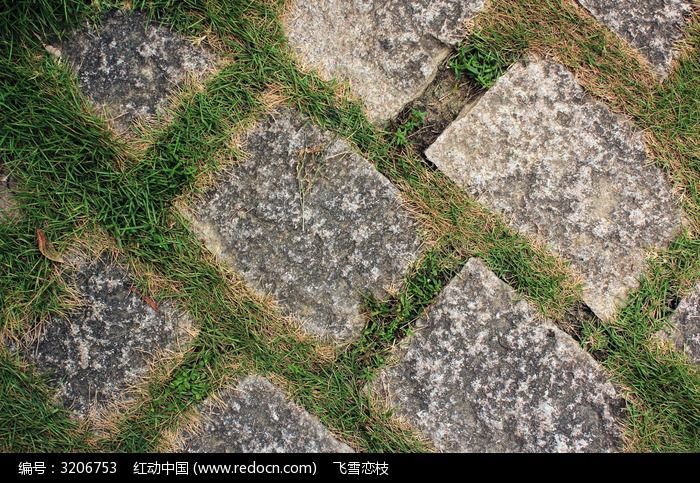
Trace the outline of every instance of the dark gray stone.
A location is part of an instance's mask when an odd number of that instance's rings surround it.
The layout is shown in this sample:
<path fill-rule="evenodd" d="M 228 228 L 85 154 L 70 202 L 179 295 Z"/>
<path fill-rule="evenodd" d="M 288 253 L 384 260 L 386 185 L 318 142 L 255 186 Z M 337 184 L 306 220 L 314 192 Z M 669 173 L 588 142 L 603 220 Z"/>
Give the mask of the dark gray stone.
<path fill-rule="evenodd" d="M 584 283 L 584 300 L 600 318 L 610 319 L 631 288 L 638 286 L 638 277 L 644 269 L 647 249 L 665 247 L 681 230 L 681 214 L 673 199 L 671 187 L 660 170 L 647 158 L 642 136 L 629 122 L 586 94 L 568 70 L 557 64 L 540 61 L 514 65 L 472 108 L 467 108 L 426 152 L 427 157 L 452 179 L 488 206 L 501 213 L 524 233 L 547 242 L 556 252 L 572 262 L 574 270 L 582 275 Z"/>
<path fill-rule="evenodd" d="M 181 435 L 182 444 L 180 449 L 185 452 L 196 453 L 287 453 L 352 452 L 351 448 L 336 439 L 317 419 L 287 400 L 281 392 L 264 378 L 251 376 L 240 382 L 237 387 L 223 392 L 217 400 L 211 399 L 203 404 L 200 411 L 202 421 L 195 432 L 188 431 Z"/>
<path fill-rule="evenodd" d="M 694 363 L 700 364 L 700 284 L 698 284 L 692 292 L 682 300 L 671 320 L 671 325 L 670 336 L 678 349 L 685 352 Z"/>
<path fill-rule="evenodd" d="M 320 2 L 300 0 L 292 2 L 285 23 L 290 46 L 305 65 L 318 69 L 325 78 L 335 77 L 349 80 L 354 93 L 365 101 L 369 117 L 374 120 L 387 120 L 397 115 L 403 106 L 419 95 L 430 83 L 437 71 L 439 65 L 447 56 L 454 45 L 466 35 L 465 23 L 483 7 L 484 0 L 416 0 L 408 2 L 404 0 L 332 0 Z"/>
<path fill-rule="evenodd" d="M 621 414 L 622 402 L 600 367 L 566 334 L 549 322 L 538 320 L 535 310 L 522 300 L 518 301 L 515 292 L 492 273 L 478 259 L 470 259 L 459 276 L 447 286 L 434 305 L 418 322 L 416 335 L 405 342 L 398 365 L 385 370 L 373 388 L 385 395 L 400 415 L 420 429 L 441 451 L 476 452 L 597 452 L 618 450 L 621 446 L 618 418 Z"/>
<path fill-rule="evenodd" d="M 647 58 L 658 73 L 663 76 L 667 75 L 670 70 L 674 55 L 673 51 L 674 43 L 681 39 L 687 16 L 691 11 L 692 0 L 579 0 L 580 4 L 590 11 L 592 15 L 640 51 Z"/>
<path fill-rule="evenodd" d="M 308 330 L 316 334 L 345 340 L 359 333 L 364 322 L 360 313 L 362 295 L 369 292 L 382 297 L 388 287 L 400 282 L 420 247 L 412 221 L 402 208 L 398 190 L 368 162 L 353 152 L 346 143 L 321 130 L 298 114 L 286 109 L 274 113 L 249 131 L 243 143 L 247 158 L 224 173 L 196 209 L 195 225 L 211 250 L 231 263 L 252 285 L 276 298 L 286 312 L 298 316 Z"/>
<path fill-rule="evenodd" d="M 119 10 L 106 14 L 99 29 L 76 33 L 62 44 L 60 53 L 69 59 L 77 70 L 80 87 L 97 105 L 104 106 L 118 129 L 125 130 L 138 118 L 163 114 L 169 95 L 185 78 L 187 74 L 200 76 L 213 66 L 214 57 L 201 47 L 196 47 L 180 36 L 162 27 L 149 23 L 145 13 Z"/>
<path fill-rule="evenodd" d="M 124 391 L 139 380 L 147 371 L 154 352 L 178 347 L 188 340 L 191 324 L 183 317 L 175 315 L 173 310 L 161 307 L 156 311 L 134 291 L 125 271 L 104 256 L 89 263 L 84 263 L 74 275 L 74 281 L 83 302 L 67 319 L 53 319 L 47 322 L 45 330 L 34 344 L 22 349 L 26 357 L 34 362 L 40 370 L 46 371 L 59 388 L 59 394 L 65 406 L 81 417 L 114 401 L 124 401 Z"/>

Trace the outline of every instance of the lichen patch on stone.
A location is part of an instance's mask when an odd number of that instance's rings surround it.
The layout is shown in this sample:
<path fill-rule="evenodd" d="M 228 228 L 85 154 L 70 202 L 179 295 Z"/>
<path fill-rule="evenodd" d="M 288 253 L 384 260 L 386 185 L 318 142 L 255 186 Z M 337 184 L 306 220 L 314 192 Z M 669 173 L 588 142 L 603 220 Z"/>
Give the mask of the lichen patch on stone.
<path fill-rule="evenodd" d="M 16 214 L 17 208 L 16 204 L 13 199 L 12 190 L 12 181 L 9 175 L 4 170 L 4 168 L 0 161 L 0 220 L 4 217 L 10 217 Z"/>
<path fill-rule="evenodd" d="M 580 4 L 586 8 L 595 17 L 641 52 L 649 61 L 657 72 L 662 76 L 666 76 L 670 71 L 674 54 L 674 44 L 681 39 L 686 20 L 692 9 L 692 1 L 686 0 L 579 0 Z"/>
<path fill-rule="evenodd" d="M 698 284 L 691 293 L 682 300 L 671 319 L 671 325 L 668 331 L 677 349 L 685 352 L 691 360 L 696 364 L 700 364 L 700 284 Z"/>
<path fill-rule="evenodd" d="M 149 23 L 146 15 L 142 12 L 117 10 L 106 14 L 98 28 L 75 33 L 62 44 L 60 51 L 76 69 L 81 90 L 99 106 L 104 108 L 116 127 L 123 131 L 128 129 L 134 121 L 163 114 L 170 94 L 190 75 L 200 77 L 213 67 L 215 60 L 213 55 L 200 46 L 195 46 L 177 34 L 164 27 Z"/>
<path fill-rule="evenodd" d="M 665 247 L 681 230 L 681 213 L 674 201 L 671 188 L 663 173 L 647 159 L 642 136 L 630 123 L 584 92 L 570 72 L 560 65 L 543 61 L 516 64 L 472 107 L 455 121 L 426 152 L 427 157 L 464 189 L 513 222 L 516 228 L 535 238 L 544 240 L 559 254 L 570 261 L 584 281 L 584 300 L 600 318 L 611 318 L 630 290 L 638 286 L 638 279 L 644 268 L 647 250 Z"/>
<path fill-rule="evenodd" d="M 336 439 L 316 418 L 286 399 L 283 393 L 263 377 L 249 376 L 241 381 L 236 387 L 223 391 L 216 400 L 205 401 L 200 408 L 201 423 L 196 431 L 186 431 L 180 435 L 181 444 L 180 451 L 196 453 L 208 452 L 223 453 L 287 453 L 352 452 L 351 448 Z"/>
<path fill-rule="evenodd" d="M 465 23 L 483 7 L 484 0 L 416 0 L 409 2 L 401 0 L 361 0 L 357 1 L 337 0 L 318 2 L 294 0 L 284 23 L 290 46 L 304 63 L 319 70 L 326 77 L 333 77 L 349 80 L 355 94 L 364 99 L 370 119 L 383 121 L 395 117 L 407 103 L 416 97 L 428 86 L 435 75 L 439 65 L 448 55 L 451 47 L 466 36 Z"/>
<path fill-rule="evenodd" d="M 53 318 L 46 323 L 45 329 L 36 342 L 23 348 L 24 354 L 57 385 L 59 395 L 64 405 L 80 417 L 99 411 L 111 402 L 125 402 L 125 390 L 139 381 L 149 368 L 155 354 L 164 350 L 181 348 L 189 338 L 192 328 L 188 319 L 169 307 L 160 307 L 156 311 L 135 291 L 127 273 L 105 255 L 96 260 L 84 263 L 72 277 L 82 300 L 81 305 L 66 318 Z"/>
<path fill-rule="evenodd" d="M 248 153 L 245 160 L 222 173 L 194 211 L 199 233 L 212 251 L 227 260 L 254 286 L 278 300 L 284 311 L 301 319 L 305 328 L 314 334 L 339 340 L 347 340 L 357 335 L 365 323 L 361 314 L 363 294 L 385 296 L 388 289 L 401 283 L 408 268 L 417 255 L 420 244 L 413 222 L 402 205 L 398 190 L 367 161 L 354 152 L 346 142 L 318 128 L 307 119 L 287 108 L 275 112 L 249 131 L 243 142 L 243 151 Z"/>
<path fill-rule="evenodd" d="M 621 443 L 618 425 L 623 403 L 599 365 L 567 335 L 550 323 L 539 319 L 534 309 L 518 298 L 513 290 L 500 280 L 478 259 L 470 259 L 460 274 L 445 289 L 435 303 L 417 323 L 416 335 L 408 339 L 400 351 L 398 364 L 383 371 L 372 389 L 386 397 L 399 414 L 419 429 L 442 451 L 471 452 L 595 452 L 620 450 Z"/>

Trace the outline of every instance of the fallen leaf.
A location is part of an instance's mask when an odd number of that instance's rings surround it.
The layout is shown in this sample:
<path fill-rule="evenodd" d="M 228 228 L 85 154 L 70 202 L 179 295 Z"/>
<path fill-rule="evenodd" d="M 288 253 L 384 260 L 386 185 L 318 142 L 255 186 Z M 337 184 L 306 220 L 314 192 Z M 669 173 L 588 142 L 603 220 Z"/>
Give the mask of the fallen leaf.
<path fill-rule="evenodd" d="M 56 251 L 51 243 L 47 238 L 45 234 L 41 229 L 37 228 L 36 233 L 38 242 L 38 246 L 40 251 L 42 255 L 51 260 L 58 263 L 63 263 L 64 261 L 63 257 Z"/>
<path fill-rule="evenodd" d="M 140 293 L 133 285 L 129 288 L 129 292 L 135 294 L 139 297 L 151 307 L 154 311 L 158 311 L 158 304 L 151 296 Z"/>
<path fill-rule="evenodd" d="M 142 298 L 154 311 L 158 311 L 158 306 L 154 299 L 151 297 L 147 295 L 143 295 Z"/>

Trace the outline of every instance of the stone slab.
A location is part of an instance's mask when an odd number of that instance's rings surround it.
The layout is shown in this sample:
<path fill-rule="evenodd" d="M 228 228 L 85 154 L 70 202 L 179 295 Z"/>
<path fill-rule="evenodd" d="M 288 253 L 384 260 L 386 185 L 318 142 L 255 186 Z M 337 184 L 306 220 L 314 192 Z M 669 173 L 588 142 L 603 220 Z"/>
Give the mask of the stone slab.
<path fill-rule="evenodd" d="M 75 33 L 60 46 L 60 53 L 67 58 L 76 69 L 81 90 L 98 105 L 104 107 L 118 129 L 124 131 L 136 120 L 163 114 L 170 94 L 188 75 L 199 76 L 213 67 L 214 57 L 204 49 L 193 45 L 182 37 L 164 27 L 149 23 L 146 14 L 136 11 L 117 10 L 106 14 L 98 28 Z"/>
<path fill-rule="evenodd" d="M 379 121 L 387 120 L 396 116 L 406 104 L 419 95 L 429 84 L 435 75 L 439 65 L 448 55 L 451 47 L 466 36 L 465 23 L 483 7 L 484 0 L 417 0 L 409 2 L 402 0 L 326 0 L 318 2 L 294 0 L 284 22 L 289 44 L 303 65 L 315 68 L 327 79 L 333 77 L 349 81 L 355 94 L 364 100 L 370 118 Z"/>
<path fill-rule="evenodd" d="M 656 71 L 662 76 L 667 75 L 671 68 L 674 55 L 674 44 L 682 38 L 683 28 L 691 11 L 692 4 L 691 0 L 579 0 L 580 4 L 585 8 L 596 18 L 641 52 L 650 62 Z"/>
<path fill-rule="evenodd" d="M 674 202 L 670 186 L 663 174 L 646 156 L 642 135 L 628 122 L 585 93 L 568 70 L 558 64 L 537 61 L 514 65 L 475 105 L 461 114 L 426 152 L 427 157 L 452 179 L 489 207 L 503 214 L 520 231 L 545 241 L 571 264 L 584 280 L 584 300 L 600 318 L 610 319 L 631 288 L 638 286 L 638 278 L 645 266 L 646 250 L 666 246 L 681 230 L 681 212 Z"/>
<path fill-rule="evenodd" d="M 700 364 L 700 284 L 698 284 L 690 294 L 682 300 L 673 316 L 671 320 L 671 337 L 673 341 L 678 349 L 685 352 L 694 363 Z"/>
<path fill-rule="evenodd" d="M 200 409 L 201 423 L 196 431 L 186 431 L 181 436 L 181 451 L 195 453 L 289 453 L 352 452 L 351 448 L 336 439 L 316 418 L 287 400 L 282 392 L 265 379 L 257 376 L 251 376 L 242 380 L 235 388 L 225 391 L 215 400 L 211 399 L 204 402 Z"/>
<path fill-rule="evenodd" d="M 227 260 L 256 288 L 275 297 L 284 311 L 300 318 L 307 330 L 320 336 L 344 340 L 357 335 L 364 325 L 361 309 L 362 296 L 369 292 L 382 297 L 392 285 L 398 285 L 417 254 L 420 245 L 413 223 L 403 208 L 397 189 L 366 160 L 353 152 L 347 143 L 323 131 L 295 112 L 285 109 L 273 113 L 249 131 L 242 143 L 246 159 L 220 175 L 213 188 L 207 192 L 195 210 L 196 229 L 214 253 Z"/>
<path fill-rule="evenodd" d="M 187 319 L 164 307 L 155 310 L 134 291 L 127 273 L 105 255 L 93 261 L 83 263 L 74 275 L 74 282 L 82 299 L 81 305 L 66 319 L 53 319 L 48 321 L 44 331 L 32 345 L 22 349 L 26 357 L 37 365 L 40 370 L 47 372 L 59 389 L 58 393 L 66 407 L 80 417 L 101 409 L 112 401 L 124 401 L 124 391 L 134 384 L 147 372 L 154 353 L 168 349 L 176 349 L 188 341 L 192 326 Z"/>
<path fill-rule="evenodd" d="M 9 175 L 4 171 L 4 167 L 0 163 L 0 220 L 2 217 L 11 216 L 16 212 L 16 206 L 13 200 L 12 189 L 12 181 Z"/>
<path fill-rule="evenodd" d="M 534 309 L 476 259 L 470 259 L 460 274 L 448 285 L 435 303 L 418 322 L 416 335 L 404 342 L 399 364 L 381 373 L 374 389 L 386 396 L 399 414 L 423 432 L 440 451 L 461 452 L 598 452 L 619 450 L 621 443 L 618 425 L 622 402 L 598 364 L 567 335 L 549 322 L 538 319 Z"/>

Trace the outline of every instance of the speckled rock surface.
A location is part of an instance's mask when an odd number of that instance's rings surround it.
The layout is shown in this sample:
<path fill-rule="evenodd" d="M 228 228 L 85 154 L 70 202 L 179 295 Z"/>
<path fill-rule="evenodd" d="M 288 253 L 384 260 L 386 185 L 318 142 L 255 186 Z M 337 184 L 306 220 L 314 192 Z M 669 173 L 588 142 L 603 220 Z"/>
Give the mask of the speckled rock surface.
<path fill-rule="evenodd" d="M 465 23 L 483 7 L 484 0 L 417 0 L 409 2 L 402 0 L 329 0 L 318 2 L 294 0 L 284 22 L 290 45 L 304 65 L 318 69 L 325 78 L 333 77 L 349 80 L 355 93 L 365 101 L 370 118 L 374 120 L 387 120 L 397 115 L 403 106 L 421 93 L 428 85 L 436 73 L 439 65 L 449 53 L 449 48 L 466 36 Z"/>
<path fill-rule="evenodd" d="M 413 223 L 403 209 L 396 188 L 364 159 L 352 152 L 346 143 L 322 131 L 306 119 L 289 110 L 280 110 L 272 114 L 249 132 L 242 145 L 247 158 L 224 173 L 196 209 L 196 228 L 211 250 L 231 263 L 252 285 L 276 298 L 284 310 L 297 315 L 310 332 L 340 340 L 350 338 L 361 330 L 364 322 L 360 314 L 362 293 L 370 292 L 381 297 L 387 288 L 402 281 L 405 272 L 420 248 Z"/>
<path fill-rule="evenodd" d="M 684 351 L 694 363 L 700 364 L 700 283 L 695 287 L 694 291 L 682 300 L 671 320 L 672 326 L 671 337 L 678 349 Z"/>
<path fill-rule="evenodd" d="M 123 401 L 124 391 L 146 373 L 154 352 L 165 349 L 175 349 L 186 343 L 191 326 L 187 319 L 161 307 L 156 311 L 131 289 L 132 285 L 126 273 L 104 256 L 96 260 L 85 264 L 74 274 L 76 285 L 84 303 L 67 319 L 54 319 L 47 322 L 45 330 L 36 343 L 23 349 L 27 358 L 49 374 L 59 388 L 59 394 L 65 406 L 81 417 L 93 409 L 97 410 L 113 400 Z"/>
<path fill-rule="evenodd" d="M 641 134 L 621 117 L 612 113 L 601 103 L 588 96 L 563 66 L 541 61 L 515 65 L 476 104 L 453 123 L 426 152 L 429 159 L 451 178 L 491 208 L 500 212 L 520 230 L 532 236 L 543 239 L 561 255 L 571 261 L 574 269 L 584 277 L 584 300 L 603 320 L 611 317 L 630 289 L 638 286 L 638 278 L 645 265 L 645 251 L 651 247 L 663 247 L 678 234 L 682 216 L 672 200 L 671 189 L 662 172 L 647 159 Z"/>
<path fill-rule="evenodd" d="M 2 217 L 11 216 L 15 211 L 16 207 L 12 197 L 12 182 L 8 174 L 4 171 L 4 167 L 0 163 L 0 218 Z"/>
<path fill-rule="evenodd" d="M 670 71 L 673 54 L 674 43 L 681 39 L 685 20 L 691 10 L 692 0 L 579 0 L 580 4 L 589 10 L 591 14 L 640 51 L 651 63 L 660 75 L 666 75 Z"/>
<path fill-rule="evenodd" d="M 222 393 L 219 401 L 209 400 L 202 405 L 200 427 L 194 432 L 186 432 L 182 434 L 180 451 L 196 453 L 210 452 L 223 453 L 287 453 L 352 452 L 351 448 L 336 439 L 316 418 L 287 400 L 282 392 L 264 378 L 253 376 L 246 378 L 235 387 Z"/>
<path fill-rule="evenodd" d="M 570 337 L 548 322 L 538 320 L 533 309 L 523 300 L 518 301 L 513 290 L 500 280 L 477 259 L 470 259 L 458 277 L 447 286 L 434 305 L 418 323 L 417 334 L 407 341 L 398 365 L 385 370 L 375 384 L 375 389 L 387 396 L 398 413 L 419 428 L 442 451 L 473 452 L 596 452 L 618 450 L 621 444 L 618 423 L 622 402 L 598 365 Z"/>
<path fill-rule="evenodd" d="M 105 15 L 99 29 L 76 33 L 61 45 L 61 52 L 76 68 L 81 89 L 97 104 L 104 107 L 118 129 L 125 131 L 136 118 L 162 114 L 169 94 L 188 74 L 200 76 L 214 65 L 214 57 L 201 47 L 196 47 L 180 36 L 163 27 L 149 24 L 146 15 L 140 12 L 115 11 Z"/>

